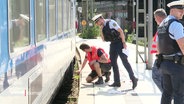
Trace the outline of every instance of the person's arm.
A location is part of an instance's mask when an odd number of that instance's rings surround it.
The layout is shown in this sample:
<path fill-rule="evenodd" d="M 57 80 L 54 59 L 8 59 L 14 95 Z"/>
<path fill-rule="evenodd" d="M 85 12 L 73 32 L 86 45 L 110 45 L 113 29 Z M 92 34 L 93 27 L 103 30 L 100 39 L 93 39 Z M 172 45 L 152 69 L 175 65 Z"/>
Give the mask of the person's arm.
<path fill-rule="evenodd" d="M 184 55 L 184 37 L 182 38 L 181 38 L 177 40 L 177 44 L 178 44 L 183 55 Z"/>
<path fill-rule="evenodd" d="M 76 71 L 79 75 L 85 66 L 88 60 L 86 59 L 88 58 L 85 58 L 80 69 Z"/>
<path fill-rule="evenodd" d="M 124 47 L 126 50 L 127 46 L 125 40 L 125 36 L 123 30 L 120 28 L 119 27 L 117 31 L 120 33 L 120 37 Z"/>
<path fill-rule="evenodd" d="M 125 48 L 126 50 L 127 46 L 125 42 L 125 36 L 123 31 L 116 21 L 112 20 L 111 21 L 109 24 L 110 24 L 110 28 L 112 29 L 112 28 L 116 30 L 120 33 L 120 37 L 124 48 Z"/>
<path fill-rule="evenodd" d="M 98 49 L 97 52 L 98 57 L 100 57 L 98 61 L 98 62 L 103 63 L 108 63 L 108 58 L 104 52 L 103 53 L 102 49 Z"/>
<path fill-rule="evenodd" d="M 104 55 L 106 54 L 102 54 L 99 60 L 97 60 L 101 63 L 108 63 L 108 58 Z"/>
<path fill-rule="evenodd" d="M 176 41 L 179 46 L 180 49 L 183 55 L 184 55 L 184 34 L 183 25 L 180 23 L 175 21 L 171 23 L 169 27 L 169 32 L 174 35 L 174 37 Z"/>

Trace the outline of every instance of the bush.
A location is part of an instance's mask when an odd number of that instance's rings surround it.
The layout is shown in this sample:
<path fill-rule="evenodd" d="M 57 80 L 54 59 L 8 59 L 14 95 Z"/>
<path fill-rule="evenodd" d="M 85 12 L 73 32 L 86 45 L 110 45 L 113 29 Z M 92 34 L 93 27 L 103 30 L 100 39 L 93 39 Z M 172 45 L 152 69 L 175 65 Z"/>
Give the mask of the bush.
<path fill-rule="evenodd" d="M 83 30 L 83 32 L 79 35 L 81 38 L 88 39 L 96 39 L 100 34 L 100 28 L 97 26 L 92 26 L 94 27 L 89 27 Z"/>
<path fill-rule="evenodd" d="M 143 46 L 145 45 L 143 44 L 148 44 L 143 41 L 145 40 L 142 40 L 136 41 L 136 36 L 135 35 L 137 34 L 131 33 L 133 34 L 129 34 L 128 37 L 127 42 L 131 43 L 136 44 L 137 41 L 138 43 L 138 45 Z"/>
<path fill-rule="evenodd" d="M 127 42 L 132 43 L 135 39 L 134 33 L 130 34 L 128 34 Z"/>

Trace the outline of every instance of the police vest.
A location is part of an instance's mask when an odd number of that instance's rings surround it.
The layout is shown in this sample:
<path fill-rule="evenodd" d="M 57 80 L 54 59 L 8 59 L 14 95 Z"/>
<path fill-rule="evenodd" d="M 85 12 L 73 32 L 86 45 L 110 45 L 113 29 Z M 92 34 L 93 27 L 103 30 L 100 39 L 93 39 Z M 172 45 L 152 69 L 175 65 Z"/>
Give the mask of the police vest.
<path fill-rule="evenodd" d="M 181 51 L 176 41 L 177 40 L 171 39 L 169 35 L 173 35 L 172 36 L 174 35 L 170 34 L 168 30 L 169 30 L 169 25 L 174 21 L 180 22 L 181 24 L 181 22 L 175 19 L 170 19 L 170 20 L 164 23 L 160 26 L 158 28 L 158 47 L 160 54 L 167 55 L 174 54 Z"/>
<path fill-rule="evenodd" d="M 99 58 L 97 54 L 97 48 L 93 46 L 91 47 L 92 51 L 87 53 L 87 58 L 89 62 L 93 61 L 94 60 L 99 60 Z"/>
<path fill-rule="evenodd" d="M 87 58 L 89 62 L 90 62 L 94 60 L 99 60 L 101 58 L 99 57 L 98 56 L 97 51 L 98 49 L 102 50 L 102 51 L 108 59 L 108 62 L 108 63 L 111 62 L 109 58 L 108 58 L 108 54 L 106 53 L 105 53 L 104 49 L 100 48 L 95 48 L 97 47 L 93 46 L 91 47 L 92 51 L 87 53 Z"/>
<path fill-rule="evenodd" d="M 120 33 L 116 30 L 114 29 L 110 29 L 109 24 L 109 22 L 112 20 L 108 20 L 110 21 L 107 21 L 106 25 L 104 26 L 102 30 L 105 42 L 106 41 L 111 41 L 112 42 L 113 41 L 120 40 L 120 36 L 119 38 Z"/>
<path fill-rule="evenodd" d="M 92 48 L 92 51 L 87 53 L 87 58 L 89 62 L 88 65 L 91 61 L 95 60 L 99 60 L 100 58 L 99 56 L 98 58 L 97 50 L 99 49 L 103 50 L 102 51 L 108 59 L 108 63 L 112 62 L 111 61 L 108 57 L 108 54 L 106 53 L 105 52 L 102 48 L 97 48 L 94 46 L 90 47 Z M 95 70 L 94 66 L 93 65 L 89 65 L 91 69 L 91 70 Z"/>

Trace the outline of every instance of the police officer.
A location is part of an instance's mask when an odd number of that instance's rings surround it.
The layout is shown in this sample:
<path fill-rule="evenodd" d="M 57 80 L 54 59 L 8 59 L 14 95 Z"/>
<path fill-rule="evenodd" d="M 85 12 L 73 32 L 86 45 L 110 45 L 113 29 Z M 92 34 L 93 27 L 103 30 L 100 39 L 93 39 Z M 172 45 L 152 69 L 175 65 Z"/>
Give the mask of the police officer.
<path fill-rule="evenodd" d="M 152 68 L 152 78 L 155 83 L 161 92 L 162 92 L 162 88 L 161 81 L 162 77 L 160 71 L 160 69 L 159 71 L 156 65 L 156 60 L 158 59 L 156 59 Z M 166 12 L 165 11 L 165 10 L 160 8 L 160 9 L 155 10 L 154 13 L 154 17 L 157 24 L 157 25 L 161 25 L 160 24 L 167 16 Z M 158 35 L 157 32 L 156 32 L 153 38 L 152 47 L 151 52 L 149 53 L 153 54 L 157 54 L 157 44 L 156 39 Z"/>
<path fill-rule="evenodd" d="M 171 104 L 172 95 L 174 98 L 174 104 L 184 104 L 184 55 L 184 28 L 179 19 L 182 19 L 184 12 L 184 1 L 180 0 L 181 1 L 174 1 L 172 2 L 167 4 L 167 5 L 170 9 L 170 13 L 162 22 L 158 28 L 158 43 L 159 59 L 158 63 L 157 63 L 160 68 L 162 75 L 163 89 L 161 101 L 161 104 Z"/>
<path fill-rule="evenodd" d="M 131 66 L 127 59 L 127 57 L 122 51 L 123 48 L 127 49 L 127 46 L 125 42 L 125 37 L 123 31 L 117 23 L 117 22 L 111 19 L 104 19 L 102 15 L 103 14 L 99 14 L 95 16 L 92 19 L 98 27 L 99 25 L 102 31 L 102 35 L 101 33 L 102 40 L 106 41 L 110 41 L 111 42 L 110 47 L 110 58 L 113 69 L 114 75 L 114 83 L 108 86 L 113 87 L 119 87 L 121 86 L 119 74 L 119 69 L 117 64 L 117 60 L 118 56 L 119 55 L 121 59 L 123 64 L 127 71 L 131 80 L 132 80 L 133 84 L 132 89 L 134 89 L 137 85 L 137 81 L 139 80 L 135 77 Z"/>

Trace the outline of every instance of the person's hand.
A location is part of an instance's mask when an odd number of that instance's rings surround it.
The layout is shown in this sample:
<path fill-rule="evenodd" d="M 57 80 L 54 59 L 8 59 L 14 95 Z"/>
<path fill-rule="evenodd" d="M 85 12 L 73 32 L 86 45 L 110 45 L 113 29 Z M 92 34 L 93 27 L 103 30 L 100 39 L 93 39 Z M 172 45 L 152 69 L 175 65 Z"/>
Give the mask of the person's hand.
<path fill-rule="evenodd" d="M 123 41 L 123 46 L 126 50 L 127 46 L 125 42 L 124 43 Z"/>

